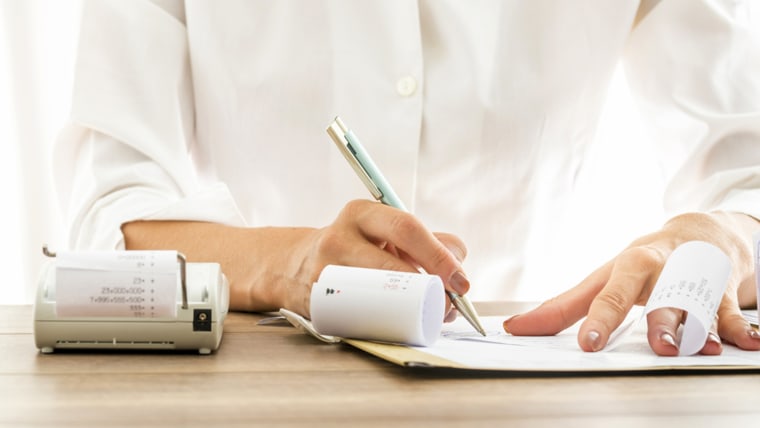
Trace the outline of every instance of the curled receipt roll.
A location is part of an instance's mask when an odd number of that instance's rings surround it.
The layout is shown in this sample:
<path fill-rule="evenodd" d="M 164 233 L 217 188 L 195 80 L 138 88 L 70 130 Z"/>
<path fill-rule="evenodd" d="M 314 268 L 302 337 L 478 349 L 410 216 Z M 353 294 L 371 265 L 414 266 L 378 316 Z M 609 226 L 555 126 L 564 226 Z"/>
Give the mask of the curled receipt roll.
<path fill-rule="evenodd" d="M 689 241 L 680 245 L 671 253 L 662 270 L 644 311 L 646 315 L 657 309 L 668 307 L 685 311 L 687 316 L 680 333 L 679 355 L 692 355 L 698 352 L 704 345 L 727 285 L 731 270 L 730 259 L 717 247 L 704 241 Z"/>
<path fill-rule="evenodd" d="M 313 285 L 311 295 L 311 318 L 314 328 L 321 334 L 343 337 L 424 346 L 431 345 L 439 337 L 443 323 L 445 299 L 443 283 L 438 276 L 433 275 L 341 266 L 328 265 L 323 270 L 317 282 Z"/>

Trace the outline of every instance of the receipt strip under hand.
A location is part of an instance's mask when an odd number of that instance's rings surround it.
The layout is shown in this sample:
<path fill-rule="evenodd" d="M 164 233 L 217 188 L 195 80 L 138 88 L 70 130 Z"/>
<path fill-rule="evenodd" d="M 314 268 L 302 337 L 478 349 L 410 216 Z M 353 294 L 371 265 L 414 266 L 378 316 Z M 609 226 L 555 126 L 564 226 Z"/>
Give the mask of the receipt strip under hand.
<path fill-rule="evenodd" d="M 329 265 L 323 269 L 317 282 L 313 285 L 311 295 L 311 317 L 314 329 L 323 335 L 423 346 L 432 345 L 440 335 L 443 323 L 445 300 L 443 284 L 438 276 L 433 275 L 341 266 Z"/>
<path fill-rule="evenodd" d="M 654 310 L 667 307 L 680 309 L 688 313 L 687 317 L 680 334 L 679 355 L 693 355 L 702 349 L 715 317 L 718 307 L 726 288 L 731 271 L 730 260 L 717 246 L 701 241 L 689 241 L 677 247 L 672 253 L 666 262 L 645 308 L 645 315 Z"/>

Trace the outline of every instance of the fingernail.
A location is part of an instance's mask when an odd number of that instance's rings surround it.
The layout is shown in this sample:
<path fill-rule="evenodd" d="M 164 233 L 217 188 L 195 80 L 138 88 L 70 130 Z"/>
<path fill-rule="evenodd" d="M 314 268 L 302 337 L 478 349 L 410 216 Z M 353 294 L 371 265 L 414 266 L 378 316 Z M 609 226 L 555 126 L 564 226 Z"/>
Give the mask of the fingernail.
<path fill-rule="evenodd" d="M 456 271 L 452 276 L 449 281 L 449 285 L 459 294 L 461 295 L 465 294 L 469 290 L 470 286 L 469 282 L 465 275 L 460 271 Z"/>
<path fill-rule="evenodd" d="M 505 332 L 506 333 L 511 335 L 510 331 L 508 329 L 508 323 L 520 315 L 513 315 L 505 320 L 503 323 L 503 328 Z"/>
<path fill-rule="evenodd" d="M 586 335 L 586 341 L 591 347 L 592 351 L 597 351 L 601 349 L 601 337 L 600 333 L 594 330 L 590 330 Z"/>
<path fill-rule="evenodd" d="M 753 339 L 756 340 L 760 340 L 760 332 L 759 332 L 756 330 L 752 329 L 748 329 L 747 331 L 749 336 Z"/>
<path fill-rule="evenodd" d="M 448 323 L 453 322 L 457 317 L 458 313 L 457 309 L 452 307 L 446 315 L 444 319 L 444 322 Z"/>
<path fill-rule="evenodd" d="M 706 340 L 714 343 L 721 344 L 721 341 L 719 337 L 715 334 L 711 332 L 709 332 Z"/>
<path fill-rule="evenodd" d="M 673 336 L 669 333 L 665 332 L 660 335 L 660 340 L 665 343 L 673 347 L 677 350 L 679 349 L 679 348 Z"/>

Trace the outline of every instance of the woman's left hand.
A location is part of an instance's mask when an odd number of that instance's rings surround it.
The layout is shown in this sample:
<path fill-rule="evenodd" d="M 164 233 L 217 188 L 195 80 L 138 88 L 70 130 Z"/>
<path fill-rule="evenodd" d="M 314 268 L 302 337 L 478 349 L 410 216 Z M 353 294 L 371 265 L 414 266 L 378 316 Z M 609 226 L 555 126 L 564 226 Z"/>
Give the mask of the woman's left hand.
<path fill-rule="evenodd" d="M 619 326 L 634 305 L 645 305 L 668 257 L 678 245 L 691 240 L 705 241 L 719 247 L 731 260 L 732 272 L 717 313 L 717 318 L 700 353 L 713 355 L 720 354 L 722 350 L 720 338 L 745 350 L 760 350 L 760 333 L 749 325 L 740 312 L 740 308 L 756 305 L 756 298 L 752 245 L 752 235 L 760 229 L 760 222 L 750 216 L 736 213 L 716 212 L 712 213 L 693 213 L 676 216 L 667 222 L 661 230 L 638 239 L 614 258 L 596 270 L 575 287 L 528 312 L 504 321 L 504 329 L 514 335 L 553 335 L 572 325 L 584 316 L 578 335 L 578 342 L 583 351 L 599 351 L 606 345 L 612 332 Z M 647 315 L 649 345 L 657 355 L 678 355 L 677 330 L 686 315 L 683 311 L 672 308 L 661 308 Z"/>

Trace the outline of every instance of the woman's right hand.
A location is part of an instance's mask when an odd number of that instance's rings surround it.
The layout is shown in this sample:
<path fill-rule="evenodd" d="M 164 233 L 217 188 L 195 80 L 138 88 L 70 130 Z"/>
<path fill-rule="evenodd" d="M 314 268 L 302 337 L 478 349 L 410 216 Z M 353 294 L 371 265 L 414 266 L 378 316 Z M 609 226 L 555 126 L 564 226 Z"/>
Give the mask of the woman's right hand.
<path fill-rule="evenodd" d="M 469 283 L 460 265 L 466 255 L 466 247 L 458 237 L 450 234 L 430 232 L 414 215 L 376 202 L 365 200 L 353 200 L 346 205 L 332 224 L 324 228 L 311 230 L 287 257 L 288 280 L 283 295 L 283 307 L 309 317 L 309 300 L 311 287 L 325 266 L 331 264 L 413 272 L 423 269 L 428 273 L 440 276 L 447 288 L 463 295 L 469 290 Z M 455 314 L 447 307 L 448 318 Z"/>

